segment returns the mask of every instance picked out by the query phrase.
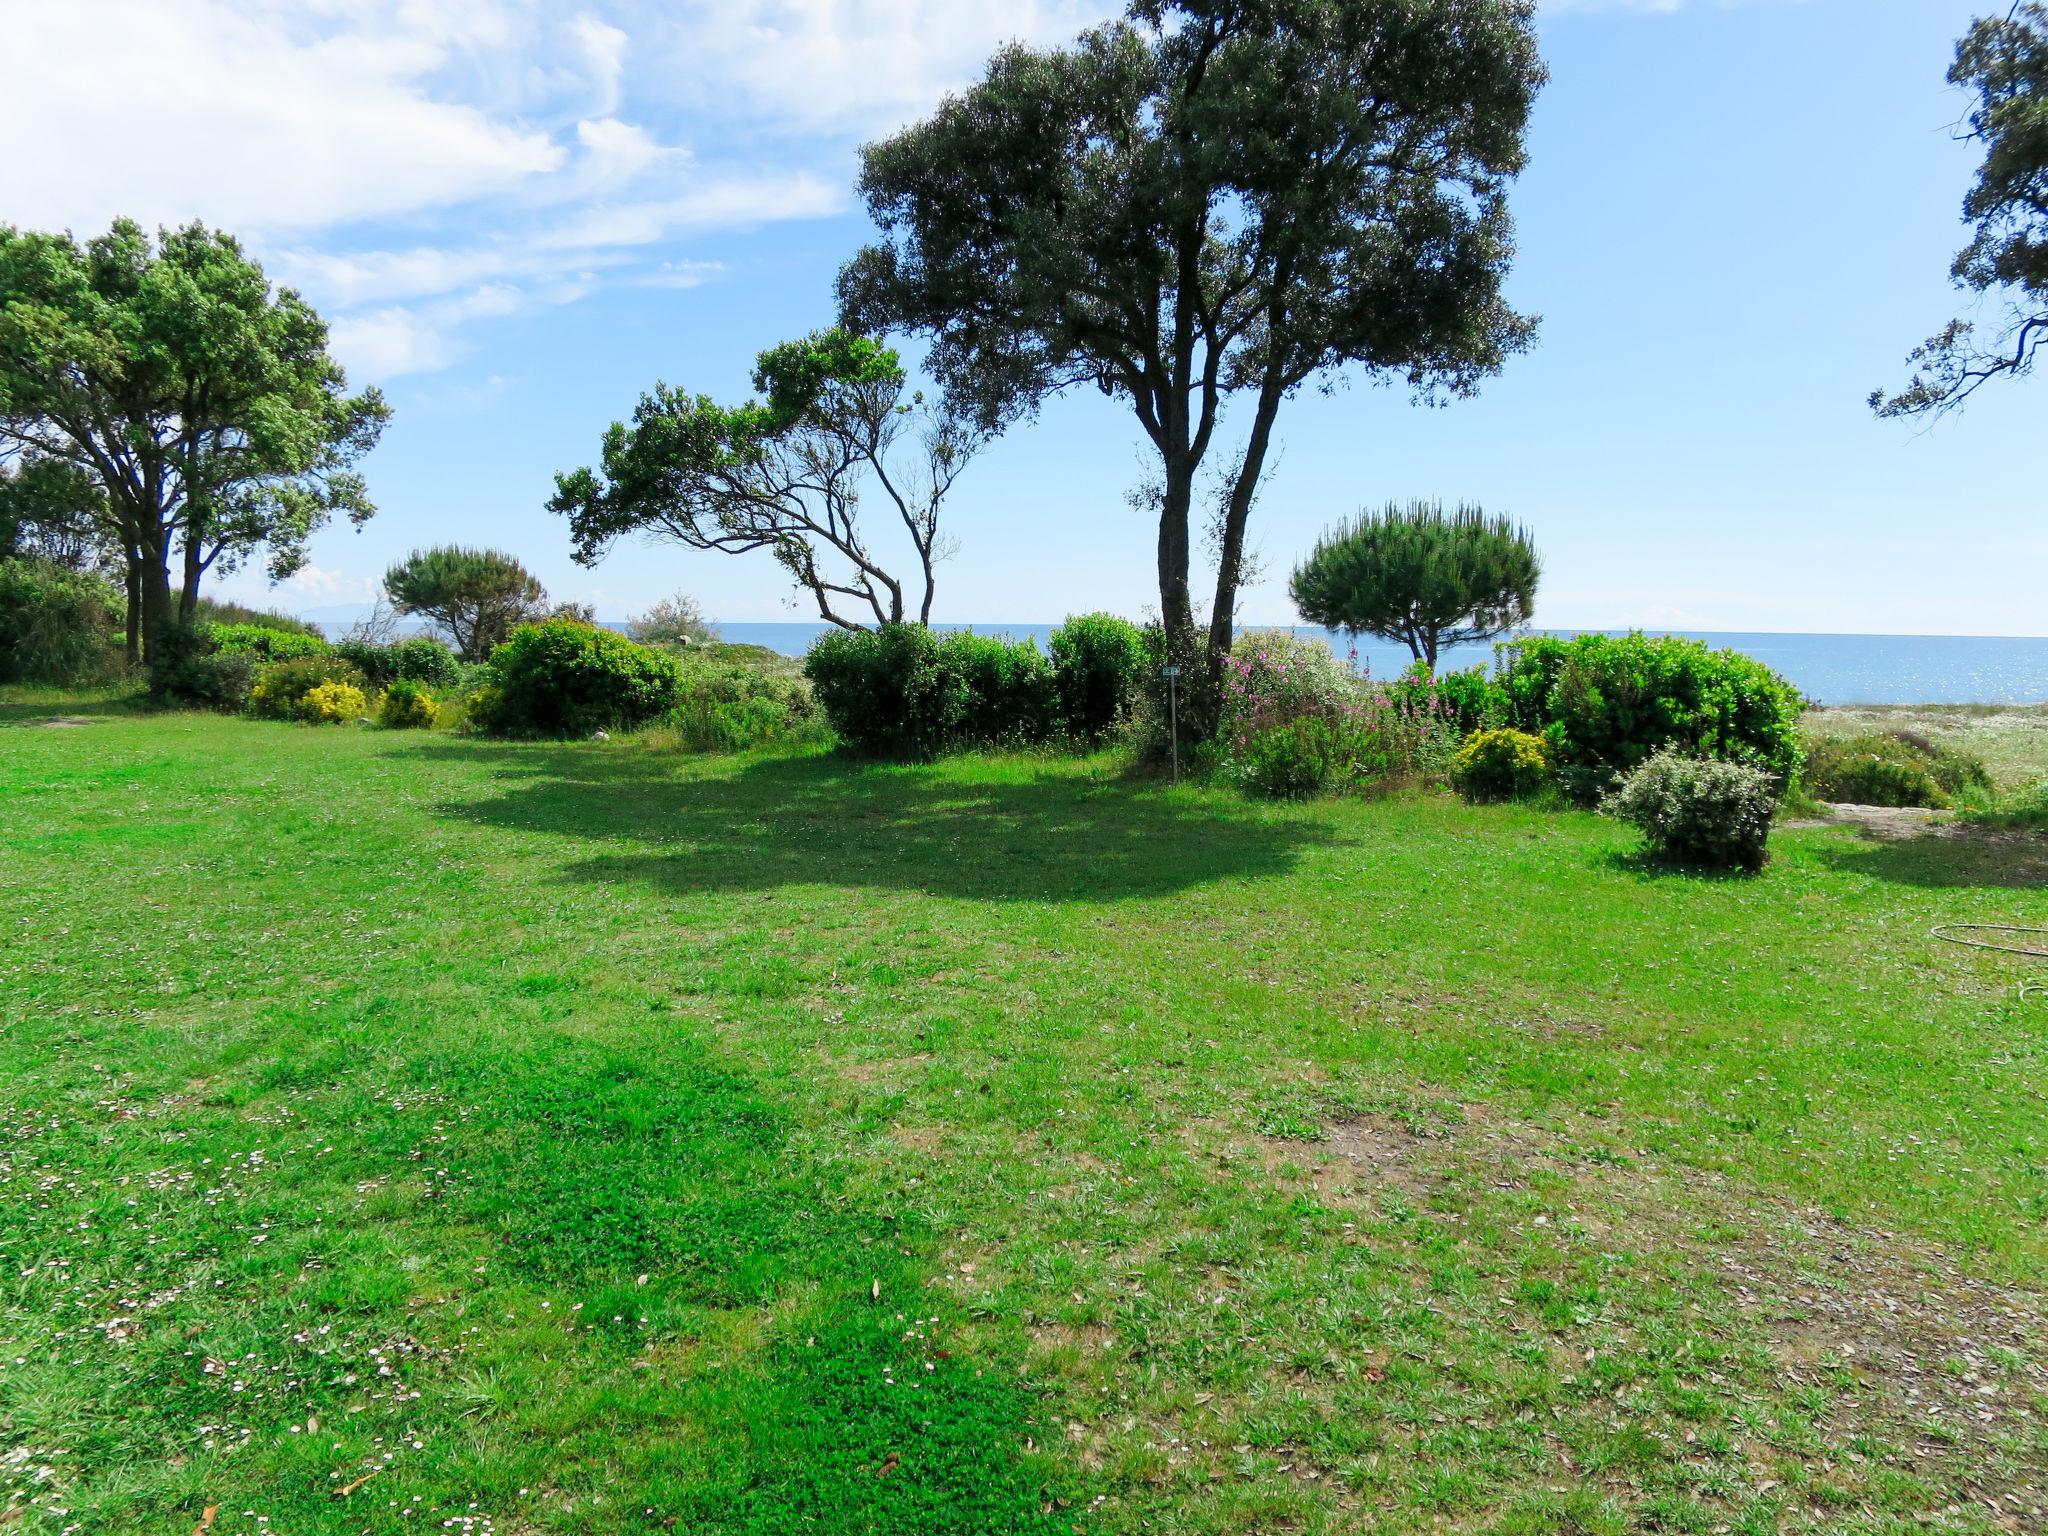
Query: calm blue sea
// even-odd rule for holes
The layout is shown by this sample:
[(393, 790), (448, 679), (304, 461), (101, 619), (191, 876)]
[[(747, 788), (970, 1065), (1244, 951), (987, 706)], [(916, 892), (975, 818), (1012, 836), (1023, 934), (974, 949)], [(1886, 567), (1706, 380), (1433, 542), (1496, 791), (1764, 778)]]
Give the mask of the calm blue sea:
[[(1690, 635), (1717, 647), (1742, 651), (1773, 667), (1813, 700), (1822, 704), (2048, 703), (2048, 638), (2021, 638), (1740, 633), (1701, 633)], [(790, 623), (728, 623), (717, 626), (727, 641), (762, 645), (785, 654), (801, 655), (822, 631), (822, 624)], [(1410, 662), (1406, 648), (1368, 641), (1358, 647), (1359, 664), (1379, 676), (1393, 676)], [(1034, 640), (1042, 647), (1055, 625), (935, 626), (942, 629), (964, 628)], [(1492, 659), (1489, 647), (1449, 653), (1439, 665), (1458, 668)], [(1341, 635), (1301, 628), (1296, 633), (1326, 637), (1341, 657), (1350, 648)]]

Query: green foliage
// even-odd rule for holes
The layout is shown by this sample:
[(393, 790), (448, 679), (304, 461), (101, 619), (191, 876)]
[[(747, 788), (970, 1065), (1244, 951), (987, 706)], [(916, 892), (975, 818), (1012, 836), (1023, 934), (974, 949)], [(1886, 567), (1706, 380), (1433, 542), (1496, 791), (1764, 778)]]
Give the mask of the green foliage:
[(1880, 389), (1870, 399), (1880, 418), (1936, 414), (1958, 407), (1990, 379), (2029, 375), (2048, 340), (2048, 136), (2048, 7), (2039, 0), (2015, 0), (2005, 15), (1977, 19), (1959, 43), (1948, 83), (1977, 92), (1965, 137), (1984, 146), (1985, 158), (1964, 204), (1964, 218), (1975, 226), (1973, 240), (1956, 256), (1950, 272), (1957, 287), (1976, 298), (1996, 294), (2005, 300), (2006, 310), (1998, 337), (1987, 344), (1978, 338), (1974, 324), (1959, 319), (1914, 351), (1908, 361), (1915, 371), (1905, 390), (1888, 400)]
[(116, 643), (125, 605), (122, 594), (102, 578), (38, 558), (0, 558), (0, 683), (30, 683), (57, 686), (82, 686), (105, 681), (117, 671)]
[[(319, 688), (347, 688), (363, 697), (368, 684), (359, 670), (350, 662), (332, 653), (273, 662), (258, 669), (247, 700), (249, 711), (260, 718), (287, 720), (303, 718), (301, 705), (308, 694)], [(358, 707), (356, 717), (365, 712)]]
[[(929, 620), (941, 505), (951, 485), (986, 437), (910, 389), (898, 354), (877, 340), (837, 327), (761, 352), (754, 375), (755, 398), (732, 407), (661, 384), (642, 398), (631, 425), (615, 421), (603, 440), (601, 465), (558, 475), (550, 509), (568, 518), (577, 561), (594, 565), (621, 536), (643, 532), (676, 539), (689, 548), (726, 553), (769, 552), (811, 598), (822, 618), (847, 627)], [(904, 580), (890, 574), (859, 517), (865, 479), (874, 480), (873, 499), (888, 501), (914, 552), (923, 595), (907, 604)], [(917, 437), (923, 462), (889, 471), (891, 454), (905, 436)]]
[(948, 690), (961, 701), (953, 737), (962, 744), (1030, 744), (1049, 740), (1058, 730), (1058, 697), (1053, 671), (1045, 657), (1030, 640), (1010, 641), (965, 630), (944, 634), (938, 646), (938, 667), (951, 682)]
[(1480, 803), (1530, 798), (1542, 792), (1550, 782), (1551, 766), (1545, 739), (1510, 728), (1475, 731), (1460, 746), (1451, 768), (1452, 785), (1466, 798)]
[(1255, 796), (1272, 799), (1308, 798), (1325, 791), (1349, 764), (1343, 732), (1337, 724), (1314, 715), (1304, 715), (1280, 724), (1251, 732), (1237, 756), (1236, 772), (1244, 787)]
[(1615, 791), (1603, 801), (1602, 810), (1642, 830), (1655, 857), (1672, 863), (1718, 869), (1760, 870), (1766, 861), (1768, 835), (1776, 807), (1778, 786), (1768, 772), (1742, 763), (1690, 757), (1671, 749), (1660, 749), (1623, 777)]
[(1060, 725), (1068, 734), (1085, 741), (1103, 740), (1131, 717), (1142, 695), (1150, 662), (1144, 634), (1135, 624), (1114, 615), (1095, 613), (1070, 617), (1049, 637), (1048, 648), (1056, 679)]
[(386, 572), (385, 592), (399, 613), (424, 616), (445, 629), (463, 660), (480, 663), (520, 625), (544, 617), (547, 597), (541, 583), (512, 556), (496, 550), (444, 546), (415, 552)]
[(1797, 721), (1805, 705), (1793, 687), (1765, 665), (1732, 650), (1715, 651), (1695, 640), (1632, 633), (1618, 638), (1590, 633), (1566, 640), (1536, 635), (1503, 647), (1497, 683), (1506, 702), (1507, 724), (1546, 736), (1562, 788), (1580, 802), (1595, 801), (1620, 777), (1661, 749), (1756, 766), (1787, 786), (1799, 770), (1802, 754)]
[(160, 702), (194, 706), (226, 713), (240, 712), (249, 702), (257, 664), (251, 655), (222, 655), (215, 650), (210, 625), (176, 626), (162, 634), (149, 673), (151, 696)]
[(1942, 747), (1926, 737), (1910, 731), (1888, 731), (1842, 737), (1825, 735), (1808, 738), (1803, 779), (1805, 786), (1817, 798), (1836, 803), (1894, 807), (1948, 808), (1960, 799), (1987, 800), (1993, 784), (1983, 760), (1961, 750)]
[(272, 610), (258, 609), (232, 601), (201, 597), (196, 604), (193, 615), (193, 624), (201, 626), (249, 626), (288, 632), (318, 639), (325, 638), (319, 627), (313, 622)]
[(557, 618), (518, 627), (490, 656), (483, 686), (470, 698), (469, 722), (490, 735), (543, 738), (588, 737), (597, 731), (632, 730), (655, 720), (675, 706), (682, 686), (677, 663), (665, 654), (636, 644), (621, 635), (571, 619)]
[(1310, 622), (1354, 635), (1369, 634), (1408, 645), (1413, 655), (1432, 671), (1441, 649), (1494, 638), (1524, 626), (1533, 615), (1540, 565), (1531, 535), (1505, 517), (1490, 517), (1473, 505), (1447, 512), (1441, 503), (1415, 502), (1360, 516), (1321, 538), (1312, 554), (1294, 571), (1289, 590), (1299, 610)]
[(873, 631), (833, 631), (821, 636), (806, 655), (805, 670), (820, 708), (843, 743), (855, 752), (882, 757), (917, 759), (932, 756), (957, 739), (967, 707), (964, 682), (941, 666), (940, 639), (924, 626), (890, 624)]
[(333, 645), (333, 652), (355, 664), (371, 686), (386, 688), (402, 679), (447, 691), (459, 686), (463, 665), (445, 643), (431, 636), (414, 635), (381, 645), (361, 640), (344, 640)]
[(112, 539), (104, 492), (95, 476), (75, 464), (31, 454), (0, 464), (0, 559), (27, 558), (46, 560), (70, 570), (107, 569), (118, 564), (123, 554)]
[(786, 659), (759, 647), (712, 644), (690, 648), (680, 662), (681, 687), (677, 703), (663, 725), (686, 751), (731, 752), (771, 743), (789, 744), (822, 739), (826, 729), (805, 678)]
[(248, 656), (257, 663), (300, 658), (325, 654), (330, 650), (328, 642), (320, 636), (269, 625), (242, 623), (225, 623), (206, 626), (215, 651), (220, 654)]
[(317, 684), (300, 696), (294, 711), (294, 717), (308, 724), (345, 724), (363, 719), (368, 708), (366, 696), (361, 688), (349, 683), (336, 681)]
[(408, 679), (400, 678), (388, 683), (379, 699), (376, 714), (379, 724), (389, 729), (431, 729), (439, 716), (439, 704), (433, 695), (421, 683)]
[(1524, 163), (1523, 130), (1543, 79), (1531, 7), (1522, 0), (1284, 0), (1255, 5), (1145, 0), (1062, 49), (1003, 48), (978, 81), (921, 122), (864, 149), (860, 192), (883, 240), (858, 254), (838, 278), (844, 320), (866, 330), (930, 336), (929, 367), (978, 422), (994, 426), (1079, 383), (1128, 401), (1159, 455), (1157, 496), (1140, 498), (1158, 526), (1161, 618), (1178, 645), (1193, 635), (1188, 518), (1214, 423), (1234, 392), (1253, 399), (1251, 433), (1223, 488), (1210, 646), (1228, 648), (1247, 526), (1282, 403), (1317, 374), (1346, 367), (1400, 379), (1422, 392), (1468, 393), (1530, 342), (1535, 321), (1512, 310), (1501, 291), (1514, 252), (1506, 189)]
[(1965, 820), (1993, 828), (2034, 831), (2048, 833), (2048, 778), (2004, 794), (1964, 805), (1960, 810)]
[(684, 593), (657, 602), (645, 612), (627, 621), (626, 634), (640, 644), (681, 646), (700, 645), (716, 639), (715, 631), (707, 622), (697, 601)]
[(194, 545), (200, 558), (186, 580), (188, 601), (202, 572), (224, 572), (262, 552), (273, 578), (302, 566), (310, 536), (339, 512), (359, 524), (375, 511), (354, 465), (375, 443), (390, 412), (375, 390), (349, 397), (344, 372), (328, 351), (328, 328), (296, 291), (275, 289), (234, 238), (196, 223), (149, 238), (133, 221), (122, 220), (88, 242), (0, 225), (0, 448), (90, 473), (100, 493), (93, 513), (104, 541), (135, 554), (149, 660), (161, 635), (176, 623), (168, 566), (174, 552)]

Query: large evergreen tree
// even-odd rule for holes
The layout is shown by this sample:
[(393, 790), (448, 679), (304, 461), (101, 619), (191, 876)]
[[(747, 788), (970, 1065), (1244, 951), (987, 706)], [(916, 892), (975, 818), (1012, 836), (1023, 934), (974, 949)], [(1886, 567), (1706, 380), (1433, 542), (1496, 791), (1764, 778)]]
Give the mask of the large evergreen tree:
[(918, 331), (932, 338), (931, 364), (951, 394), (992, 424), (1080, 383), (1129, 403), (1157, 455), (1158, 573), (1162, 619), (1182, 654), (1198, 649), (1190, 574), (1190, 525), (1198, 474), (1218, 445), (1227, 397), (1242, 396), (1250, 411), (1222, 478), (1208, 650), (1216, 658), (1231, 644), (1249, 520), (1283, 402), (1306, 382), (1347, 366), (1405, 381), (1420, 394), (1467, 393), (1529, 342), (1535, 322), (1510, 308), (1500, 290), (1514, 250), (1505, 190), (1524, 162), (1524, 127), (1545, 73), (1537, 55), (1532, 0), (1136, 0), (1125, 17), (1057, 50), (1005, 48), (978, 83), (920, 124), (865, 150), (861, 191), (885, 238), (850, 262), (839, 280), (844, 320), (862, 329)]

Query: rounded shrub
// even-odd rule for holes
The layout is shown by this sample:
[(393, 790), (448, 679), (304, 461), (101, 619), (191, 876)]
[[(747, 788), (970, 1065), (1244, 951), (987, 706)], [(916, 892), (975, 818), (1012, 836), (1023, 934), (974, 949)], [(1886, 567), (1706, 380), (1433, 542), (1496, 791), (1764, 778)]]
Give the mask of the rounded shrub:
[(926, 758), (957, 737), (967, 712), (964, 683), (941, 665), (940, 640), (922, 625), (889, 625), (875, 631), (834, 631), (822, 636), (805, 656), (805, 672), (820, 708), (843, 743), (855, 751), (881, 757)]
[(959, 717), (952, 733), (952, 741), (982, 745), (1035, 743), (1046, 740), (1056, 729), (1058, 707), (1053, 669), (1031, 640), (1010, 641), (965, 630), (943, 635), (938, 646), (938, 666), (949, 693), (959, 700)]
[(236, 714), (249, 704), (257, 669), (255, 658), (246, 654), (222, 654), (215, 649), (210, 625), (175, 626), (160, 637), (150, 675), (150, 691), (157, 700)]
[(1576, 799), (1589, 804), (1652, 754), (1669, 749), (1688, 756), (1743, 764), (1763, 770), (1782, 788), (1798, 773), (1803, 756), (1797, 723), (1805, 703), (1791, 684), (1762, 663), (1732, 650), (1714, 651), (1699, 641), (1638, 633), (1619, 636), (1531, 637), (1501, 648), (1503, 662), (1497, 682), (1506, 703), (1507, 724), (1546, 736), (1560, 785)]
[(347, 682), (327, 682), (315, 685), (299, 698), (295, 711), (295, 717), (309, 724), (343, 724), (362, 719), (367, 712), (367, 698), (361, 688)]
[(1102, 612), (1069, 617), (1047, 640), (1054, 672), (1060, 725), (1070, 735), (1092, 741), (1105, 737), (1133, 715), (1142, 694), (1148, 663), (1144, 632), (1127, 620)]
[(1622, 778), (1616, 790), (1604, 800), (1602, 810), (1636, 826), (1644, 834), (1653, 855), (1667, 862), (1719, 869), (1760, 870), (1766, 861), (1768, 832), (1776, 809), (1777, 787), (1769, 772), (1745, 764), (1690, 757), (1666, 748), (1655, 753)]
[(433, 695), (417, 682), (401, 678), (390, 683), (379, 698), (376, 714), (379, 724), (390, 729), (431, 729), (439, 716), (439, 705)]
[(421, 684), (429, 688), (447, 690), (458, 686), (463, 666), (448, 645), (431, 636), (414, 635), (383, 645), (362, 641), (345, 641), (334, 644), (333, 652), (355, 664), (372, 686), (384, 688), (402, 680)]
[[(257, 670), (247, 700), (249, 711), (261, 718), (288, 720), (306, 718), (301, 703), (315, 688), (334, 685), (353, 690), (360, 701), (365, 697), (366, 681), (356, 666), (332, 653), (273, 662)], [(366, 711), (360, 702), (351, 718), (358, 718)]]
[(544, 738), (585, 738), (600, 730), (630, 730), (657, 719), (676, 704), (680, 683), (676, 662), (668, 656), (576, 619), (557, 618), (519, 627), (491, 653), (482, 687), (469, 698), (471, 724), (492, 735)]
[(1453, 759), (1450, 776), (1454, 786), (1468, 801), (1495, 802), (1526, 798), (1539, 793), (1550, 782), (1551, 768), (1548, 749), (1543, 737), (1508, 728), (1475, 731), (1465, 739)]

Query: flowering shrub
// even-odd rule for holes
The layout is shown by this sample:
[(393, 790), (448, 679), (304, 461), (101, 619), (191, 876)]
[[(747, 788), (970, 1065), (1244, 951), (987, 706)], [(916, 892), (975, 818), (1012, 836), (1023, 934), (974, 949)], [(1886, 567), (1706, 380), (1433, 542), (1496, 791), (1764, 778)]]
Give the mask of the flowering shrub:
[(433, 726), (439, 714), (439, 706), (433, 695), (418, 683), (407, 679), (399, 679), (389, 685), (380, 698), (377, 710), (379, 724), (391, 729), (427, 729)]
[[(361, 673), (349, 662), (331, 655), (319, 655), (273, 662), (261, 668), (248, 695), (248, 710), (259, 717), (284, 720), (305, 718), (301, 711), (301, 702), (311, 690), (324, 685), (335, 684), (354, 689), (361, 698), (365, 684)], [(356, 714), (361, 715), (364, 709), (359, 705)]]
[(1550, 758), (1543, 738), (1509, 728), (1473, 732), (1459, 749), (1451, 767), (1451, 782), (1466, 799), (1483, 802), (1524, 798), (1540, 792), (1550, 778)]
[(1299, 796), (1340, 782), (1353, 785), (1393, 779), (1438, 777), (1447, 771), (1458, 738), (1456, 705), (1425, 679), (1382, 686), (1356, 676), (1339, 663), (1322, 641), (1302, 640), (1286, 632), (1257, 632), (1241, 637), (1225, 664), (1220, 744), (1224, 768), (1254, 793)]
[(1689, 757), (1665, 748), (1624, 777), (1616, 791), (1604, 801), (1601, 809), (1640, 828), (1656, 857), (1673, 862), (1728, 869), (1760, 870), (1766, 861), (1768, 833), (1776, 807), (1776, 785), (1768, 771), (1742, 764)]
[(362, 689), (346, 682), (328, 682), (316, 685), (301, 696), (295, 708), (296, 717), (311, 724), (339, 724), (363, 718), (367, 708), (367, 702)]

